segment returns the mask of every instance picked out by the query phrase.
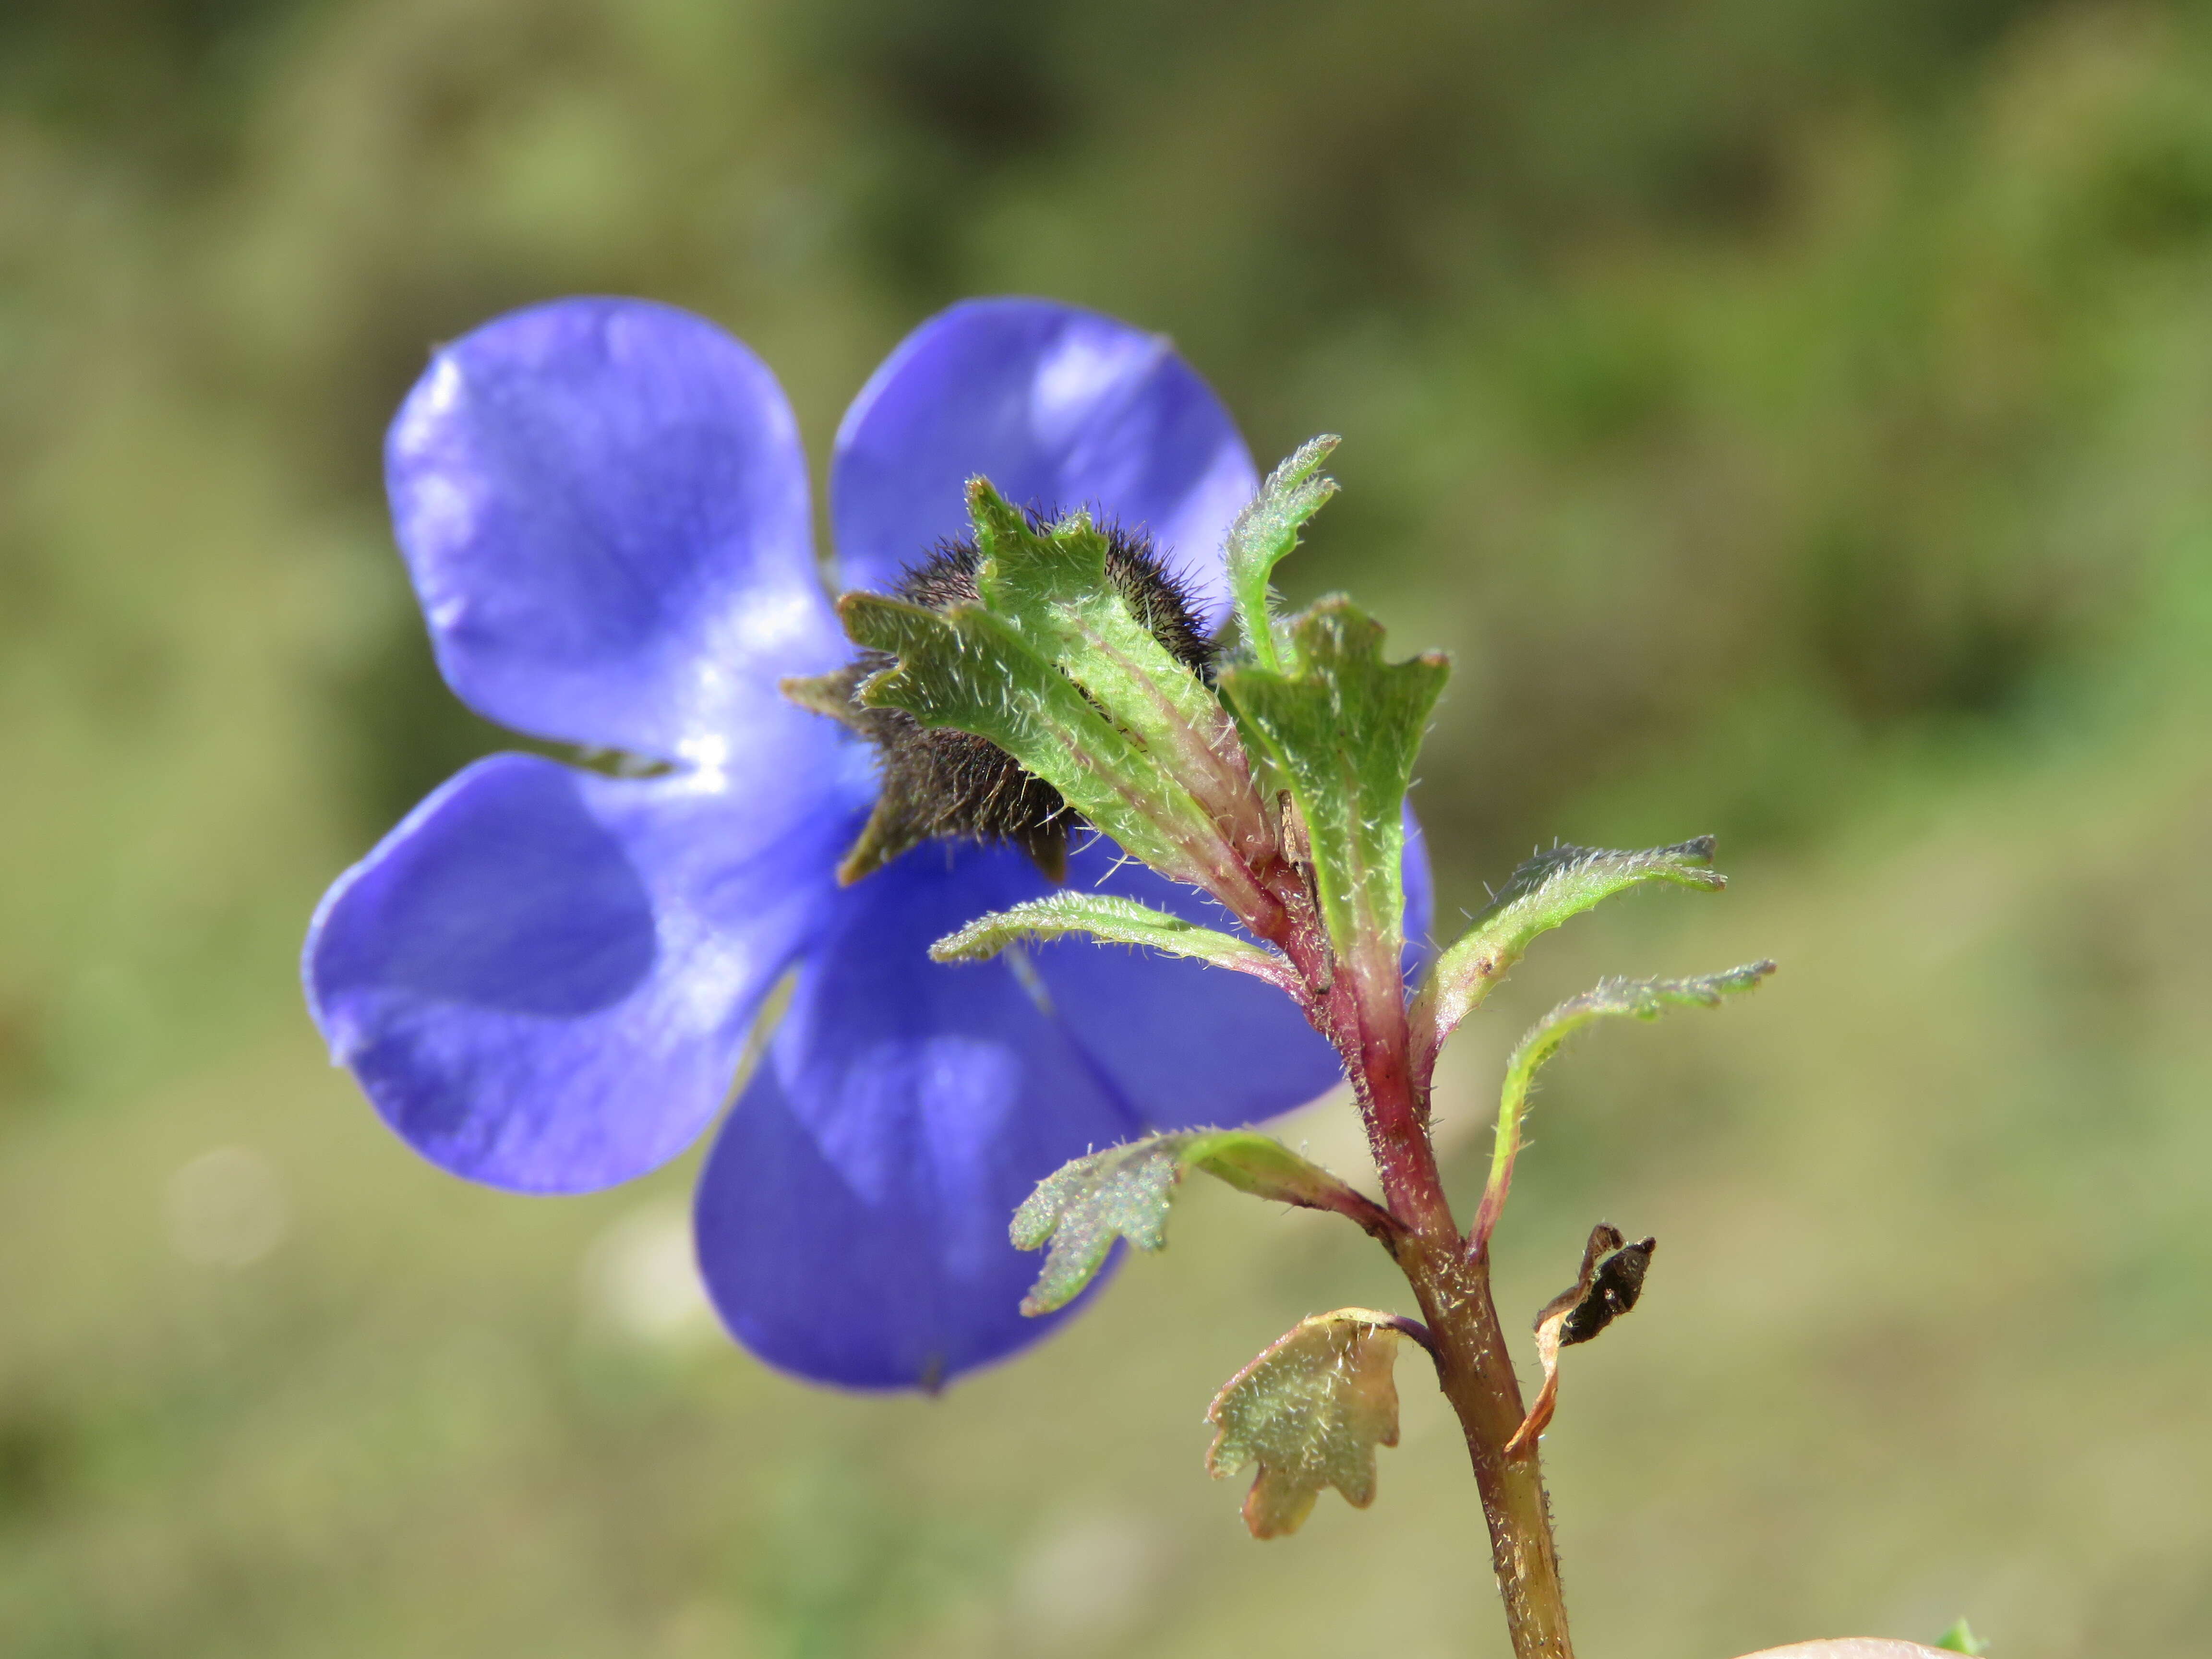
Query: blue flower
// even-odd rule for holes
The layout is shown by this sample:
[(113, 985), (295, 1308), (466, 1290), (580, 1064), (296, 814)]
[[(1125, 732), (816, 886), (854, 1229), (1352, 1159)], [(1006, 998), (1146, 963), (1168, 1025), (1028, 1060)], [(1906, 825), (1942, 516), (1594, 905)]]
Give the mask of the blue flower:
[[(830, 671), (850, 659), (816, 571), (805, 459), (780, 386), (749, 349), (695, 315), (641, 301), (585, 298), (512, 313), (437, 352), (390, 429), (386, 465), (396, 532), (447, 684), (474, 710), (518, 732), (665, 763), (649, 775), (611, 776), (520, 753), (489, 757), (446, 783), (331, 888), (308, 935), (304, 972), (316, 1021), (386, 1120), (420, 1154), (459, 1176), (521, 1192), (574, 1193), (628, 1181), (682, 1152), (723, 1108), (763, 998), (794, 969), (793, 999), (707, 1159), (696, 1206), (702, 1273), (729, 1329), (760, 1358), (808, 1378), (858, 1388), (930, 1387), (1024, 1346), (1054, 1324), (1017, 1311), (1036, 1263), (1007, 1243), (1008, 1217), (1039, 1178), (1085, 1150), (1163, 1127), (1255, 1121), (1304, 1103), (1338, 1079), (1337, 1060), (1283, 996), (1247, 977), (1073, 942), (977, 967), (931, 964), (927, 944), (980, 914), (1040, 895), (1044, 878), (1012, 848), (933, 843), (846, 889), (833, 876), (876, 790), (869, 749), (837, 723), (789, 704), (778, 679)], [(870, 380), (839, 428), (831, 471), (831, 521), (845, 584), (885, 589), (939, 540), (964, 531), (963, 481), (987, 475), (1010, 497), (1051, 510), (1088, 505), (1150, 536), (1218, 619), (1223, 532), (1257, 483), (1249, 453), (1222, 404), (1164, 339), (1088, 312), (1031, 300), (961, 304), (918, 328)], [(1218, 910), (1093, 841), (1072, 855), (1069, 878), (1221, 925)]]

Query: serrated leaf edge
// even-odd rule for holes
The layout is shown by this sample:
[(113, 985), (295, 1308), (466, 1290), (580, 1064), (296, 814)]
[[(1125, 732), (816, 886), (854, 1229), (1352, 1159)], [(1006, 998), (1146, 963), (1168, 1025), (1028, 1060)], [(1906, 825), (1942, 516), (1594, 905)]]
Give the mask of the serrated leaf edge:
[(1710, 867), (1717, 848), (1713, 837), (1702, 836), (1681, 843), (1640, 850), (1559, 847), (1537, 854), (1518, 866), (1497, 898), (1432, 964), (1416, 994), (1411, 1018), (1420, 1059), (1431, 1064), (1445, 1040), (1514, 966), (1537, 937), (1612, 897), (1656, 881), (1710, 891), (1724, 889), (1727, 878)]
[(1470, 1235), (1471, 1246), (1478, 1254), (1486, 1249), (1510, 1188), (1530, 1088), (1536, 1074), (1571, 1036), (1599, 1018), (1625, 1016), (1650, 1021), (1672, 1006), (1717, 1007), (1726, 996), (1753, 989), (1777, 969), (1777, 963), (1763, 959), (1717, 973), (1687, 978), (1610, 979), (1556, 1006), (1527, 1030), (1509, 1057), (1502, 1085), (1491, 1170)]
[(1307, 441), (1275, 466), (1232, 523), (1224, 544), (1224, 563), (1244, 653), (1264, 668), (1280, 672), (1295, 659), (1295, 647), (1277, 625), (1271, 584), (1273, 569), (1297, 547), (1303, 527), (1336, 491), (1336, 480), (1317, 471), (1341, 441), (1334, 434), (1321, 434)]

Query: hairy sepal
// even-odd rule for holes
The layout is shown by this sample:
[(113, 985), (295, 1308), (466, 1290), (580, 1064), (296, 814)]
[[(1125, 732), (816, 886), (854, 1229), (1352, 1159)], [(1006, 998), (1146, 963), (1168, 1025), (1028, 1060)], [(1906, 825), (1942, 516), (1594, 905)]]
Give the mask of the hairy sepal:
[(1293, 801), (1311, 858), (1314, 881), (1326, 926), (1340, 957), (1395, 980), (1402, 936), (1403, 803), (1425, 726), (1449, 672), (1442, 653), (1428, 653), (1395, 665), (1382, 659), (1382, 628), (1340, 596), (1324, 599), (1296, 619), (1288, 630), (1298, 665), (1295, 672), (1273, 672), (1256, 664), (1236, 664), (1222, 672), (1218, 684), (1251, 748), (1261, 756)]
[(1114, 723), (1010, 621), (980, 605), (939, 611), (870, 593), (853, 592), (838, 600), (838, 613), (851, 639), (896, 659), (896, 665), (866, 682), (860, 694), (864, 705), (902, 708), (925, 726), (951, 726), (981, 736), (1056, 788), (1071, 806), (1145, 863), (1177, 879), (1206, 884), (1226, 854), (1218, 827), (1157, 757)]
[(1334, 1486), (1353, 1507), (1366, 1508), (1376, 1496), (1376, 1449), (1399, 1443), (1398, 1403), (1394, 1373), (1401, 1322), (1389, 1315), (1352, 1307), (1309, 1317), (1261, 1353), (1224, 1386), (1209, 1407), (1206, 1419), (1217, 1431), (1207, 1454), (1207, 1471), (1218, 1480), (1256, 1462), (1258, 1469), (1242, 1510), (1249, 1531), (1261, 1540), (1288, 1534), (1302, 1526), (1324, 1487)]
[(1187, 1169), (1199, 1168), (1245, 1193), (1301, 1206), (1355, 1212), (1374, 1210), (1372, 1203), (1341, 1181), (1267, 1137), (1245, 1130), (1200, 1130), (1162, 1133), (1086, 1155), (1047, 1177), (1016, 1212), (1009, 1232), (1014, 1246), (1027, 1250), (1049, 1247), (1044, 1266), (1020, 1310), (1031, 1317), (1054, 1311), (1074, 1299), (1097, 1274), (1117, 1238), (1148, 1252), (1164, 1248), (1166, 1220), (1176, 1188)]
[(1524, 861), (1467, 932), (1437, 959), (1416, 997), (1413, 1022), (1415, 1040), (1431, 1061), (1448, 1036), (1519, 960), (1536, 937), (1620, 893), (1654, 882), (1714, 891), (1725, 887), (1725, 878), (1711, 868), (1715, 839), (1705, 836), (1673, 846), (1632, 851), (1560, 846)]
[(1103, 943), (1153, 949), (1253, 975), (1295, 992), (1297, 978), (1283, 957), (1249, 939), (1199, 926), (1176, 915), (1115, 895), (1063, 891), (981, 917), (931, 945), (930, 957), (939, 963), (985, 961), (1020, 940), (1048, 942), (1077, 933)]
[(1224, 550), (1226, 572), (1243, 653), (1260, 667), (1273, 672), (1296, 672), (1296, 644), (1275, 617), (1271, 581), (1273, 568), (1297, 546), (1303, 526), (1337, 490), (1337, 482), (1319, 469), (1340, 440), (1325, 434), (1308, 441), (1276, 467), (1231, 526)]
[(969, 507), (982, 562), (977, 581), (983, 602), (1029, 640), (1040, 654), (1073, 678), (1114, 720), (1149, 748), (1203, 763), (1236, 748), (1236, 735), (1218, 701), (1194, 672), (1164, 647), (1149, 619), (1139, 617), (1107, 574), (1107, 538), (1085, 513), (1077, 512), (1042, 530), (980, 477), (969, 485)]

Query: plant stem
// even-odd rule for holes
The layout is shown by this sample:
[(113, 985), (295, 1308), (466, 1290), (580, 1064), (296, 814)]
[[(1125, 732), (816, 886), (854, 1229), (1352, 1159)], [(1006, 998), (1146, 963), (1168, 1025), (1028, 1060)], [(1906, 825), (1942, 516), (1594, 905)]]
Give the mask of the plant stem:
[(1510, 1459), (1504, 1449), (1525, 1417), (1520, 1389), (1490, 1291), (1488, 1249), (1471, 1250), (1451, 1213), (1429, 1129), (1429, 1085), (1414, 1065), (1414, 1047), (1398, 969), (1400, 943), (1394, 928), (1363, 942), (1367, 961), (1328, 939), (1304, 880), (1284, 860), (1265, 866), (1256, 883), (1277, 902), (1269, 915), (1243, 917), (1254, 932), (1281, 948), (1306, 988), (1305, 1010), (1342, 1055), (1356, 1093), (1389, 1209), (1401, 1230), (1384, 1241), (1405, 1273), (1429, 1328), (1440, 1386), (1461, 1421), (1490, 1532), (1494, 1569), (1516, 1659), (1573, 1659), (1549, 1510), (1535, 1446)]
[(1341, 976), (1373, 988), (1358, 1009), (1356, 1043), (1339, 1041), (1351, 1066), (1389, 1206), (1408, 1231), (1395, 1252), (1431, 1333), (1440, 1386), (1461, 1421), (1490, 1532), (1494, 1569), (1516, 1659), (1573, 1659), (1548, 1504), (1535, 1445), (1512, 1457), (1505, 1450), (1525, 1417), (1521, 1391), (1491, 1293), (1488, 1249), (1471, 1249), (1457, 1231), (1430, 1137), (1428, 1091), (1414, 1079), (1405, 1008), (1394, 971), (1385, 981), (1377, 975)]
[(1548, 1504), (1536, 1450), (1510, 1459), (1504, 1449), (1524, 1416), (1521, 1395), (1492, 1297), (1486, 1260), (1469, 1260), (1456, 1239), (1440, 1249), (1423, 1237), (1399, 1256), (1431, 1334), (1441, 1388), (1461, 1420), (1490, 1533), (1495, 1572), (1516, 1659), (1573, 1659)]

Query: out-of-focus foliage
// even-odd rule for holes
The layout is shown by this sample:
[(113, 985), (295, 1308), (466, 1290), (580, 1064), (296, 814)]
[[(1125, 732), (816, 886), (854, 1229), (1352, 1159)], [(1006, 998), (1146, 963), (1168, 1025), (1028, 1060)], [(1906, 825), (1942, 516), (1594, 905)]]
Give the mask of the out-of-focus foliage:
[[(1442, 1407), (1413, 1385), (1382, 1501), (1261, 1549), (1201, 1473), (1203, 1400), (1261, 1344), (1313, 1310), (1396, 1295), (1379, 1252), (1344, 1224), (1194, 1192), (1175, 1240), (1050, 1349), (930, 1404), (807, 1394), (704, 1333), (683, 1266), (682, 1172), (589, 1200), (528, 1200), (471, 1190), (416, 1164), (317, 1054), (291, 976), (302, 921), (325, 881), (457, 763), (501, 741), (438, 685), (381, 521), (379, 438), (428, 345), (516, 302), (577, 290), (635, 291), (702, 309), (760, 347), (788, 384), (818, 459), (850, 392), (913, 321), (963, 293), (1049, 292), (1169, 330), (1242, 415), (1263, 459), (1327, 429), (1345, 493), (1280, 574), (1294, 600), (1348, 586), (1412, 649), (1458, 653), (1419, 791), (1451, 914), (1540, 840), (1642, 846), (1715, 830), (1736, 886), (1720, 902), (1650, 896), (1547, 940), (1449, 1056), (1441, 1116), (1466, 1204), (1510, 1034), (1594, 975), (1778, 956), (1786, 971), (1746, 1006), (1559, 1060), (1497, 1249), (1502, 1291), (1532, 1313), (1601, 1217), (1664, 1242), (1638, 1316), (1583, 1363), (1547, 1443), (1577, 1629), (1592, 1654), (1733, 1653), (1836, 1628), (1923, 1637), (1965, 1609), (2006, 1659), (2195, 1649), (2212, 1620), (2212, 1404), (2207, 1401), (2212, 990), (2212, 22), (2200, 6), (1955, 0), (1417, 0), (1386, 6), (1299, 0), (16, 0), (0, 9), (0, 1649), (14, 1655), (891, 1656), (1325, 1651), (1379, 1638), (1406, 1656), (1501, 1650), (1473, 1493)], [(1291, 1126), (1332, 1168), (1355, 1168), (1340, 1106)]]

